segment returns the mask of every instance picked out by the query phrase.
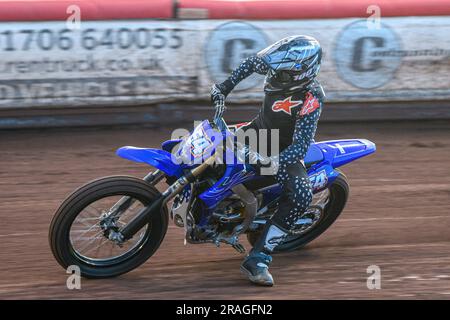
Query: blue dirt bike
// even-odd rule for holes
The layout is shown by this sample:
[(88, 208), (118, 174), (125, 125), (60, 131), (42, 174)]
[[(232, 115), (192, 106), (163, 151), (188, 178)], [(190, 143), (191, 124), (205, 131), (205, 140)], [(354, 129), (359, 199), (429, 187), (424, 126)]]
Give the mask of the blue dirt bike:
[[(64, 201), (57, 211), (50, 226), (49, 239), (52, 251), (57, 261), (65, 268), (71, 265), (79, 265), (83, 277), (100, 278), (116, 276), (133, 270), (150, 258), (160, 246), (168, 227), (169, 216), (177, 226), (185, 229), (185, 242), (196, 244), (204, 243), (229, 244), (240, 252), (246, 251), (239, 241), (239, 235), (246, 234), (250, 244), (255, 243), (263, 226), (277, 209), (281, 189), (272, 176), (258, 176), (251, 166), (235, 161), (217, 161), (225, 157), (236, 160), (233, 151), (223, 147), (223, 142), (233, 135), (222, 118), (222, 113), (217, 113), (212, 122), (204, 120), (187, 136), (181, 139), (165, 141), (162, 145), (162, 150), (149, 148), (123, 147), (116, 151), (119, 156), (132, 161), (147, 164), (157, 169), (142, 179), (126, 176), (112, 176), (98, 179), (79, 188)], [(337, 168), (374, 152), (376, 144), (364, 139), (320, 141), (311, 145), (304, 160), (310, 179), (314, 194), (312, 205), (296, 222), (296, 227), (281, 245), (276, 248), (277, 252), (297, 249), (312, 241), (329, 228), (343, 210), (349, 194), (349, 187), (346, 176)], [(154, 186), (165, 178), (168, 186), (162, 193)], [(169, 200), (172, 200), (170, 214), (168, 208)]]

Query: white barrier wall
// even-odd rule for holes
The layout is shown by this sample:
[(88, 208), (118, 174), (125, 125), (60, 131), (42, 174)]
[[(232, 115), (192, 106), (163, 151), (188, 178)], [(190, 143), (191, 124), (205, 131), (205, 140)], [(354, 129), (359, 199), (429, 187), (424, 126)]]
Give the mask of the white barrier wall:
[[(450, 17), (405, 17), (401, 18), (383, 18), (378, 26), (359, 19), (316, 20), (254, 21), (249, 22), (214, 20), (170, 21), (104, 21), (82, 22), (80, 30), (69, 30), (64, 22), (0, 23), (0, 108), (42, 106), (119, 105), (138, 103), (209, 99), (209, 88), (212, 82), (222, 81), (241, 60), (283, 37), (294, 34), (307, 34), (315, 37), (321, 42), (324, 51), (323, 64), (319, 78), (323, 84), (329, 101), (375, 101), (444, 100), (450, 98)], [(235, 102), (258, 102), (262, 95), (263, 76), (254, 75), (239, 85), (229, 98)]]

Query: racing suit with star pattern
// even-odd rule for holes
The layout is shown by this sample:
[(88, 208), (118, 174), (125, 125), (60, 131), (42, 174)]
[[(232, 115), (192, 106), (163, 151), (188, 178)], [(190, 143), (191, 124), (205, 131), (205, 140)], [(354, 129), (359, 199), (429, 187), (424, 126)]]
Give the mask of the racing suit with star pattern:
[[(302, 90), (291, 92), (287, 91), (279, 92), (266, 92), (262, 108), (257, 116), (250, 123), (241, 129), (246, 130), (250, 128), (257, 130), (264, 129), (269, 130), (267, 137), (271, 136), (270, 129), (279, 129), (279, 147), (280, 153), (270, 157), (273, 161), (278, 162), (278, 170), (275, 175), (276, 180), (282, 185), (283, 190), (278, 210), (274, 215), (271, 222), (282, 230), (287, 231), (295, 228), (295, 223), (309, 206), (312, 200), (312, 191), (309, 179), (303, 161), (309, 146), (314, 138), (319, 118), (321, 113), (324, 96), (323, 89), (317, 81), (313, 81)], [(216, 86), (221, 92), (226, 97), (239, 82), (254, 73), (266, 75), (270, 69), (258, 56), (251, 56), (242, 62), (240, 66), (233, 71), (228, 79)], [(264, 249), (269, 252), (274, 248), (267, 244)]]

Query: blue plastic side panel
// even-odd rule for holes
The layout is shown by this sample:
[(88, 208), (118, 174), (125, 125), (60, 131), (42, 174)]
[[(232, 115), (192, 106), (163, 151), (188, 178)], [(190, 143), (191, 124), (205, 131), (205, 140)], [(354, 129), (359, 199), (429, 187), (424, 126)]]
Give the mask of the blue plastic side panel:
[(318, 162), (323, 160), (324, 158), (322, 150), (315, 144), (311, 144), (304, 159), (304, 161), (306, 165), (312, 163)]
[(171, 158), (171, 153), (166, 151), (162, 150), (147, 148), (140, 148), (128, 146), (119, 148), (116, 152), (116, 154), (121, 157), (132, 161), (142, 163), (146, 163), (164, 172), (170, 176), (176, 176), (178, 177), (182, 175), (182, 171), (180, 166), (174, 163)]
[(229, 196), (233, 193), (231, 189), (234, 186), (242, 183), (254, 177), (256, 172), (244, 170), (244, 165), (240, 164), (235, 165), (227, 165), (225, 172), (222, 178), (217, 181), (213, 186), (198, 196), (206, 205), (210, 209), (215, 207), (220, 201)]

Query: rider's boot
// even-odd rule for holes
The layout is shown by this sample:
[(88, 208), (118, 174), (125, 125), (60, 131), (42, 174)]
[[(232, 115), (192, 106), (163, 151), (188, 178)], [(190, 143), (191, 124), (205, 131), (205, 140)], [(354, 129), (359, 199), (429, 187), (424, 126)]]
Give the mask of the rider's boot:
[(269, 255), (277, 245), (281, 243), (287, 235), (287, 232), (270, 221), (268, 221), (264, 227), (261, 235), (248, 255), (244, 260), (241, 266), (242, 272), (247, 275), (248, 279), (253, 283), (266, 286), (273, 286), (274, 283), (273, 278), (269, 271), (269, 265), (273, 258)]

